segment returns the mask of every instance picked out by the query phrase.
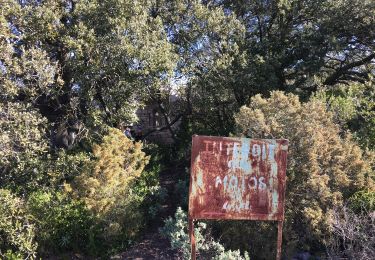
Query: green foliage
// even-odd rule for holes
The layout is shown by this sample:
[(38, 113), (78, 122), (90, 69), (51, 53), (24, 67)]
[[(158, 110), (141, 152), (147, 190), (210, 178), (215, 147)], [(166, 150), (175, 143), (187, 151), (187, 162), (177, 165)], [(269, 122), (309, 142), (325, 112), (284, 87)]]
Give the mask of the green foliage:
[[(186, 115), (185, 119), (194, 133), (226, 134), (231, 128), (231, 113), (237, 106), (233, 92), (226, 79), (230, 77), (230, 68), (233, 62), (245, 60), (244, 53), (239, 51), (245, 34), (245, 26), (237, 18), (234, 12), (227, 12), (220, 6), (213, 4), (206, 5), (200, 1), (160, 1), (163, 8), (157, 9), (169, 33), (170, 41), (175, 44), (176, 51), (179, 55), (179, 60), (177, 64), (177, 85), (182, 101), (180, 111)], [(188, 140), (192, 139), (189, 135)], [(180, 83), (180, 74), (182, 79)]]
[(91, 157), (90, 153), (87, 151), (65, 151), (61, 149), (55, 153), (49, 154), (44, 163), (44, 171), (46, 171), (48, 176), (48, 181), (49, 187), (51, 186), (57, 189), (66, 182), (70, 182), (74, 180), (74, 178), (78, 176), (82, 173), (88, 170), (88, 167), (90, 167)]
[[(95, 232), (94, 220), (91, 214), (86, 208), (84, 203), (71, 199), (62, 193), (54, 192), (45, 192), (39, 191), (31, 194), (27, 202), (28, 211), (33, 216), (36, 228), (37, 235), (36, 239), (39, 245), (38, 250), (40, 254), (70, 250), (81, 252), (89, 252), (90, 249), (95, 246), (90, 239), (96, 235)], [(99, 240), (93, 243), (99, 243)]]
[(1, 187), (7, 187), (20, 194), (24, 195), (36, 190), (48, 187), (57, 187), (65, 181), (69, 181), (80, 174), (84, 169), (90, 159), (88, 152), (68, 152), (61, 150), (54, 152), (48, 149), (47, 126), (47, 120), (35, 109), (28, 105), (21, 103), (6, 102), (0, 103), (0, 156), (2, 159), (0, 162), (0, 183)]
[(31, 217), (26, 210), (24, 201), (21, 199), (16, 197), (9, 191), (4, 189), (0, 189), (0, 258), (22, 259), (31, 258), (31, 259), (35, 258), (36, 254), (37, 243), (35, 241), (35, 229)]
[[(208, 259), (223, 260), (227, 259), (236, 260), (246, 260), (250, 259), (247, 252), (242, 257), (239, 250), (231, 251), (233, 250), (225, 250), (224, 246), (218, 242), (214, 240), (206, 230), (207, 226), (205, 223), (199, 222), (195, 224), (194, 232), (196, 241), (196, 246), (198, 255), (198, 259)], [(170, 240), (172, 249), (177, 249), (181, 254), (183, 259), (190, 259), (190, 250), (191, 246), (188, 231), (188, 222), (186, 213), (178, 206), (173, 220), (172, 216), (165, 220), (165, 226), (159, 230), (162, 235)]]
[(162, 163), (163, 159), (163, 155), (161, 154), (157, 145), (150, 144), (143, 147), (144, 152), (148, 155), (149, 161), (140, 175), (135, 181), (134, 188), (136, 193), (143, 197), (150, 194), (150, 190), (154, 188), (154, 189), (158, 187), (159, 183), (159, 173), (162, 171), (163, 167)]
[(375, 146), (375, 109), (375, 85), (373, 81), (369, 81), (362, 84), (358, 83), (354, 83), (349, 85), (339, 85), (334, 88), (324, 90), (319, 92), (314, 95), (317, 99), (322, 100), (327, 103), (328, 107), (334, 114), (336, 119), (347, 129), (354, 133), (355, 136), (361, 144), (363, 146), (373, 150)]
[(318, 242), (325, 243), (330, 231), (330, 216), (334, 207), (342, 205), (344, 200), (356, 191), (365, 188), (374, 189), (374, 183), (372, 177), (371, 162), (364, 156), (362, 151), (349, 135), (342, 134), (338, 125), (334, 122), (332, 113), (327, 110), (324, 103), (314, 99), (305, 103), (301, 103), (297, 96), (290, 94), (286, 95), (282, 92), (277, 91), (271, 93), (270, 98), (263, 98), (259, 95), (253, 97), (249, 106), (242, 107), (239, 113), (235, 115), (238, 129), (238, 133), (242, 133), (251, 138), (282, 138), (289, 139), (286, 200), (286, 219), (284, 231), (286, 243), (290, 249), (295, 246), (307, 249)]
[(2, 158), (0, 162), (0, 172), (2, 172), (0, 179), (0, 186), (7, 187), (20, 192), (24, 192), (29, 189), (35, 189), (46, 177), (41, 170), (41, 158), (47, 151), (47, 140), (44, 133), (46, 121), (36, 110), (29, 106), (18, 103), (0, 103), (0, 157)]
[(367, 190), (362, 190), (364, 191), (359, 191), (353, 194), (349, 199), (349, 208), (355, 212), (374, 212), (375, 210), (375, 191)]
[[(213, 221), (209, 223), (212, 232), (215, 237), (220, 237), (221, 242), (228, 248), (238, 248), (241, 250), (246, 250), (252, 259), (275, 259), (276, 253), (277, 223), (266, 221), (242, 221), (238, 220), (234, 221), (224, 221)], [(283, 255), (290, 247), (291, 241), (285, 240), (287, 234), (285, 231), (283, 234), (283, 247), (282, 245)]]
[(25, 34), (20, 33), (22, 25), (25, 24), (25, 16), (28, 16), (24, 9), (17, 2), (12, 0), (8, 1), (1, 0), (0, 5), (3, 7), (0, 14), (0, 32), (3, 36), (0, 40), (0, 57), (2, 68), (0, 75), (0, 101), (27, 101), (34, 104), (37, 98), (44, 94), (54, 96), (59, 92), (62, 83), (59, 74), (59, 68), (57, 62), (50, 58), (47, 51), (35, 45), (27, 45), (25, 39)]
[[(374, 81), (374, 0), (201, 1), (163, 0), (159, 1), (101, 0), (54, 0), (32, 1), (0, 0), (0, 188), (6, 188), (27, 198), (33, 191), (42, 190), (29, 198), (30, 203), (47, 205), (53, 209), (50, 216), (45, 210), (40, 217), (40, 229), (64, 230), (64, 220), (57, 217), (64, 208), (72, 219), (87, 218), (83, 206), (92, 214), (93, 227), (98, 228), (107, 242), (118, 239), (122, 242), (133, 239), (143, 225), (143, 215), (155, 215), (165, 190), (158, 188), (158, 174), (162, 169), (160, 163), (187, 165), (191, 134), (227, 135), (236, 131), (234, 113), (251, 100), (253, 107), (242, 109), (236, 118), (239, 124), (251, 128), (253, 137), (288, 137), (292, 143), (288, 181), (289, 206), (295, 206), (295, 213), (288, 211), (286, 227), (290, 245), (322, 241), (327, 227), (325, 223), (334, 205), (339, 205), (356, 191), (366, 187), (372, 190), (373, 170), (349, 135), (340, 132), (340, 127), (350, 130), (363, 147), (375, 148)], [(124, 122), (129, 123), (137, 121), (135, 110), (151, 100), (166, 108), (172, 93), (179, 95), (179, 101), (169, 109), (183, 120), (177, 138), (180, 146), (159, 149), (154, 161), (144, 170), (147, 159), (141, 150), (141, 145), (125, 140), (121, 132), (112, 130), (106, 135), (107, 129)], [(50, 141), (46, 136), (51, 135), (68, 120), (81, 121), (89, 137), (74, 151), (54, 151), (48, 148)], [(252, 96), (260, 93), (266, 95), (276, 89), (298, 93), (305, 101), (312, 92), (322, 89), (316, 99), (302, 105), (295, 97), (286, 102), (281, 95), (273, 101)], [(64, 182), (73, 199), (68, 199), (57, 192)], [(177, 187), (181, 194), (186, 193), (186, 182), (180, 182)], [(6, 253), (8, 258), (19, 258), (18, 249)], [(47, 243), (48, 232), (41, 231), (41, 243)], [(327, 113), (319, 99), (328, 105), (331, 112)], [(61, 249), (65, 248), (51, 243), (50, 248)], [(79, 236), (72, 231), (65, 231), (72, 237)], [(77, 229), (86, 234), (83, 226)], [(334, 124), (333, 120), (338, 120), (341, 126)], [(92, 150), (94, 141), (99, 144)], [(186, 198), (176, 196), (181, 202)], [(260, 226), (263, 231), (270, 226)]]
[(15, 253), (11, 250), (8, 250), (4, 255), (3, 253), (4, 258), (8, 260), (22, 260), (25, 258), (23, 258), (21, 253)]
[(145, 222), (150, 225), (154, 225), (156, 220), (158, 220), (158, 216), (162, 209), (162, 204), (164, 203), (167, 196), (167, 191), (164, 187), (160, 187), (159, 182), (159, 176), (160, 172), (164, 169), (164, 157), (160, 150), (158, 146), (154, 144), (149, 144), (144, 146), (144, 152), (148, 155), (149, 159), (149, 163), (145, 167), (141, 174), (133, 183), (132, 187), (135, 193), (142, 198), (141, 208)]
[[(316, 0), (308, 1), (294, 0), (292, 1), (217, 1), (195, 10), (196, 2), (178, 3), (173, 2), (167, 6), (173, 11), (187, 10), (183, 12), (186, 22), (183, 18), (177, 21), (188, 26), (177, 29), (172, 38), (182, 50), (189, 50), (189, 55), (180, 55), (183, 59), (182, 64), (191, 64), (195, 69), (187, 70), (185, 75), (190, 79), (182, 91), (187, 104), (187, 112), (192, 115), (190, 119), (195, 133), (204, 133), (212, 135), (225, 135), (234, 130), (233, 113), (249, 102), (251, 97), (257, 94), (267, 95), (272, 89), (298, 93), (302, 98), (306, 98), (313, 92), (323, 87), (329, 88), (341, 84), (362, 83), (372, 79), (373, 72), (374, 46), (373, 42), (375, 25), (373, 17), (375, 6), (373, 0), (337, 0)], [(210, 27), (210, 18), (199, 20), (195, 17), (207, 10), (215, 15), (216, 24), (223, 30), (218, 31)], [(174, 29), (175, 23), (171, 23), (170, 28)], [(223, 31), (231, 32), (224, 36)], [(215, 55), (218, 50), (219, 58)], [(204, 17), (211, 16), (207, 13)]]
[[(39, 4), (29, 3), (21, 8), (22, 22), (19, 29), (23, 31), (23, 40), (30, 45), (38, 45), (51, 54), (55, 54), (57, 62), (63, 69), (59, 73), (63, 84), (62, 89), (70, 93), (70, 98), (64, 101), (68, 110), (64, 112), (72, 115), (76, 112), (85, 114), (87, 120), (94, 125), (99, 125), (103, 123), (113, 125), (123, 121), (134, 122), (136, 118), (134, 113), (136, 108), (140, 105), (139, 101), (144, 97), (147, 89), (158, 89), (163, 85), (175, 66), (175, 55), (164, 31), (162, 22), (159, 17), (154, 18), (149, 16), (150, 2), (142, 1), (136, 4), (130, 1), (107, 0), (109, 1), (44, 1)], [(61, 93), (56, 92), (49, 98), (48, 103), (59, 97)], [(72, 89), (71, 84), (79, 85), (79, 91)], [(54, 90), (58, 88), (56, 80)]]
[[(189, 186), (189, 181), (188, 179), (184, 179), (178, 181), (175, 186), (175, 193), (174, 195), (178, 205), (183, 209), (186, 210), (188, 209), (188, 204)], [(190, 169), (186, 168), (186, 172), (187, 172), (186, 176), (189, 177), (189, 170)]]
[[(344, 125), (355, 117), (357, 112), (356, 107), (356, 100), (352, 97), (351, 93), (347, 93), (347, 95), (343, 93), (342, 93), (339, 93), (344, 95), (336, 95), (338, 96), (329, 95), (329, 93), (321, 91), (322, 92), (318, 92), (313, 96), (320, 100), (327, 103), (329, 110), (333, 112), (334, 114), (335, 119), (342, 125)], [(344, 93), (344, 87), (342, 90)], [(341, 92), (341, 88), (340, 91)]]

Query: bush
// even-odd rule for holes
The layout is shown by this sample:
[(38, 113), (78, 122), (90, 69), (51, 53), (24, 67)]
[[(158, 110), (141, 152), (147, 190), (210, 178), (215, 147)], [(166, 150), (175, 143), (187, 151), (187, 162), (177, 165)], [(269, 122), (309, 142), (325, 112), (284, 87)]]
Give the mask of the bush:
[[(311, 250), (315, 246), (328, 242), (332, 212), (335, 207), (342, 205), (344, 200), (362, 188), (374, 189), (374, 183), (370, 176), (371, 172), (370, 162), (365, 158), (359, 146), (354, 142), (349, 134), (341, 133), (339, 125), (334, 122), (333, 114), (327, 110), (325, 104), (319, 100), (313, 99), (306, 103), (301, 103), (297, 96), (277, 91), (271, 93), (270, 98), (262, 98), (259, 94), (252, 98), (249, 106), (243, 106), (235, 116), (238, 132), (250, 138), (282, 138), (289, 139), (286, 200), (286, 206), (284, 232), (285, 242), (291, 251), (296, 247)], [(262, 241), (260, 236), (253, 239)], [(233, 244), (237, 242), (232, 239)]]
[(8, 188), (20, 194), (24, 194), (39, 187), (40, 183), (44, 181), (48, 177), (41, 170), (41, 160), (48, 149), (48, 140), (45, 135), (45, 130), (46, 120), (42, 117), (38, 111), (29, 106), (18, 103), (0, 103), (0, 173), (0, 186)]
[[(188, 209), (188, 204), (189, 186), (189, 181), (184, 179), (185, 180), (177, 180), (179, 181), (175, 184), (174, 191), (174, 197), (177, 202), (177, 206), (178, 205), (183, 209)], [(188, 168), (185, 170), (188, 171)]]
[(149, 160), (147, 165), (145, 165), (144, 169), (140, 175), (135, 181), (134, 185), (134, 189), (137, 194), (143, 197), (153, 194), (155, 190), (159, 189), (159, 173), (162, 171), (163, 167), (162, 163), (163, 159), (158, 146), (153, 144), (149, 144), (143, 148), (145, 152), (148, 156)]
[(156, 218), (162, 210), (162, 206), (167, 196), (167, 190), (159, 185), (159, 174), (161, 170), (162, 166), (159, 162), (156, 157), (151, 157), (151, 164), (147, 165), (145, 169), (141, 174), (139, 178), (138, 177), (132, 186), (134, 191), (142, 200), (141, 205), (140, 205), (145, 222), (151, 225), (154, 225), (155, 220), (160, 220)]
[(360, 213), (355, 213), (345, 206), (334, 210), (332, 221), (332, 229), (333, 229), (331, 242), (327, 248), (329, 259), (354, 259), (369, 260), (374, 259), (375, 251), (375, 212), (369, 212), (363, 211)]
[(75, 177), (79, 176), (81, 173), (85, 172), (90, 165), (91, 158), (89, 152), (82, 152), (66, 151), (62, 149), (53, 154), (49, 155), (45, 163), (45, 170), (48, 175), (48, 183), (44, 186), (52, 187), (58, 190), (64, 183), (73, 181)]
[(142, 143), (134, 143), (129, 139), (118, 129), (110, 129), (108, 135), (104, 136), (102, 143), (93, 147), (93, 158), (83, 172), (75, 178), (71, 185), (65, 184), (66, 191), (71, 192), (75, 198), (84, 202), (88, 209), (93, 215), (97, 221), (97, 225), (101, 227), (101, 233), (104, 239), (107, 243), (112, 245), (116, 242), (121, 243), (127, 243), (136, 237), (144, 223), (141, 208), (141, 204), (144, 198), (134, 191), (135, 179), (139, 178), (143, 170), (149, 159), (142, 150)]
[(359, 213), (363, 211), (366, 212), (371, 212), (375, 211), (375, 191), (365, 190), (357, 192), (350, 197), (349, 201), (349, 205), (350, 209), (357, 213)]
[[(243, 260), (250, 259), (246, 251), (244, 255), (246, 256), (242, 257), (239, 250), (232, 251), (230, 250), (226, 251), (223, 245), (213, 239), (210, 235), (206, 230), (207, 226), (205, 223), (197, 222), (194, 230), (195, 234), (197, 254), (200, 259), (231, 260), (229, 259), (238, 260)], [(165, 220), (165, 226), (160, 229), (161, 234), (165, 237), (169, 239), (171, 244), (172, 249), (177, 249), (180, 253), (184, 259), (190, 259), (190, 250), (191, 246), (188, 233), (188, 221), (186, 213), (179, 207), (176, 212), (174, 219), (170, 217)]]
[(42, 254), (46, 252), (56, 252), (70, 250), (82, 252), (87, 252), (95, 245), (90, 244), (90, 238), (94, 236), (93, 231), (95, 228), (93, 219), (83, 203), (78, 201), (72, 200), (63, 194), (58, 192), (46, 192), (41, 191), (31, 194), (27, 203), (29, 212), (33, 215), (36, 225), (37, 239), (39, 246), (38, 251)]
[(35, 236), (35, 230), (31, 217), (27, 212), (23, 200), (15, 196), (9, 191), (4, 189), (0, 189), (0, 258), (10, 259), (35, 258), (37, 245), (34, 238)]
[(329, 110), (333, 112), (336, 119), (346, 128), (353, 132), (359, 142), (362, 146), (373, 150), (375, 147), (375, 102), (374, 103), (375, 95), (375, 85), (373, 81), (362, 83), (340, 84), (333, 87), (331, 86), (326, 90), (315, 93), (314, 96), (319, 99), (324, 101), (327, 105)]

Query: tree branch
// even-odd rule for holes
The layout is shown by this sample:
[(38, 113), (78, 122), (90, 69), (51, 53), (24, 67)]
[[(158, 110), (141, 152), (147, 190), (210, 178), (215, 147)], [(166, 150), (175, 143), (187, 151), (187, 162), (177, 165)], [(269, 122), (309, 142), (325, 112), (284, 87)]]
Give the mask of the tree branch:
[[(180, 120), (180, 119), (183, 115), (184, 114), (180, 114), (176, 116), (174, 120), (170, 121), (166, 126), (160, 128), (156, 128), (151, 130), (142, 136), (142, 139), (144, 139), (151, 134), (158, 131), (169, 130), (176, 122)], [(174, 135), (174, 138), (172, 137), (175, 141), (176, 140)]]
[(359, 66), (363, 65), (369, 62), (374, 58), (375, 58), (375, 53), (372, 53), (372, 54), (362, 59), (348, 64), (336, 70), (333, 74), (328, 77), (327, 78), (324, 82), (325, 85), (334, 85), (343, 75), (348, 73), (348, 70), (352, 69)]

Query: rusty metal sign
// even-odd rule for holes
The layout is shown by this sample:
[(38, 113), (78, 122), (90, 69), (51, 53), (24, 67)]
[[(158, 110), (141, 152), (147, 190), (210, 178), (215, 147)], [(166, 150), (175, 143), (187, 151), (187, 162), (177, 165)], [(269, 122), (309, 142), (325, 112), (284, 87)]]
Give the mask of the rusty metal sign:
[(192, 144), (191, 170), (189, 200), (189, 219), (231, 219), (254, 220), (270, 220), (279, 221), (279, 229), (284, 217), (284, 202), (288, 140), (258, 139), (200, 136), (194, 136)]

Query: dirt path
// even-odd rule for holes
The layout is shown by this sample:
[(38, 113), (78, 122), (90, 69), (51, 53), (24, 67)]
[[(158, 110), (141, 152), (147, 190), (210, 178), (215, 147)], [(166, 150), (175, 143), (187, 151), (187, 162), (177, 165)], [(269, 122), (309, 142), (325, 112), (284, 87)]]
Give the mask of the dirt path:
[(160, 214), (160, 218), (156, 221), (153, 224), (145, 235), (142, 241), (132, 246), (130, 249), (116, 257), (113, 259), (126, 259), (143, 260), (160, 259), (164, 260), (175, 259), (181, 259), (176, 251), (171, 250), (169, 241), (161, 236), (157, 230), (164, 224), (162, 220), (174, 214), (176, 207), (174, 188), (179, 178), (179, 174), (183, 174), (183, 168), (174, 168), (174, 167), (164, 171), (160, 173), (160, 186), (166, 188), (168, 194), (165, 202), (162, 206), (162, 211)]
[(169, 248), (169, 241), (163, 238), (156, 232), (146, 235), (142, 241), (135, 245), (126, 252), (120, 255), (119, 259), (127, 259), (142, 260), (161, 259), (165, 260), (174, 259), (180, 259), (177, 253)]

